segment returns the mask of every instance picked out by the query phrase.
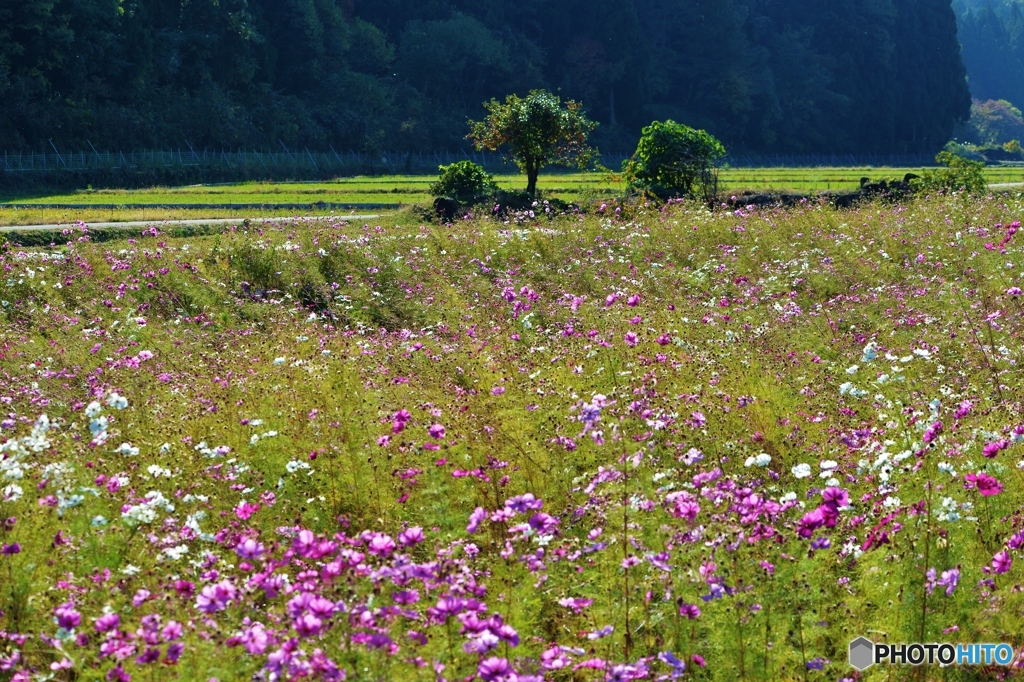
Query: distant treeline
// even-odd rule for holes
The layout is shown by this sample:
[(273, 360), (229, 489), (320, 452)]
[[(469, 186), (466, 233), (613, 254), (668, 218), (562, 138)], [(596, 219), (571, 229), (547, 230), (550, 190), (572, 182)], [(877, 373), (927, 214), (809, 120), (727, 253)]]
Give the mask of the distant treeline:
[(1020, 2), (1007, 0), (957, 0), (956, 5), (959, 21), (959, 34), (962, 45), (963, 59), (969, 75), (969, 85), (972, 95), (979, 100), (1006, 100), (1020, 107), (1024, 107), (1024, 9)]
[(957, 123), (969, 116), (970, 102), (951, 0), (340, 0), (3, 0), (0, 4), (0, 149), (43, 151), (55, 147), (99, 150), (181, 148), (289, 148), (421, 151), (465, 148), (466, 119), (482, 117), (484, 100), (543, 86), (584, 103), (590, 116), (602, 123), (594, 140), (607, 151), (631, 151), (644, 124), (669, 117), (711, 131), (733, 151), (744, 153), (933, 153), (949, 139)]

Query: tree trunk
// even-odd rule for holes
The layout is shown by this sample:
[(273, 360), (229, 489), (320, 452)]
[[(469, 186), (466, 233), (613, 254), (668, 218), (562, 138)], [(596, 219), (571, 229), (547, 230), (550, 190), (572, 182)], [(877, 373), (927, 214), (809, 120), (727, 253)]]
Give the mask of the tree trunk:
[(533, 163), (528, 163), (526, 170), (527, 170), (528, 182), (527, 193), (532, 196), (536, 196), (536, 190), (539, 172), (539, 164)]

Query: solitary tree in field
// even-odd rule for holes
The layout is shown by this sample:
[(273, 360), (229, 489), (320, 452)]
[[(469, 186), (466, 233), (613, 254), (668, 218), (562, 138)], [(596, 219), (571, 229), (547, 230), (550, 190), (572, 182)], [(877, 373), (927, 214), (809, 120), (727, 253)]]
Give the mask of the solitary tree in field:
[(467, 138), (473, 141), (477, 150), (497, 150), (503, 147), (506, 161), (512, 160), (528, 178), (527, 192), (532, 195), (536, 193), (537, 178), (542, 167), (552, 163), (583, 168), (588, 165), (595, 151), (587, 143), (588, 136), (598, 126), (584, 115), (581, 104), (571, 100), (562, 105), (560, 98), (545, 90), (533, 90), (524, 99), (510, 94), (503, 104), (493, 99), (484, 105), (489, 115), (481, 122), (470, 121), (471, 131)]

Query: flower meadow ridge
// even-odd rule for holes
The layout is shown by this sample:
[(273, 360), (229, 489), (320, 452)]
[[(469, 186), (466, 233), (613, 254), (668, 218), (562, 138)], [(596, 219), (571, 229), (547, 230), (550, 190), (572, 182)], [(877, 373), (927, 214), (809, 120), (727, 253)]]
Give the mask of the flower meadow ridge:
[[(710, 212), (691, 203), (558, 215), (541, 202), (530, 211), (409, 227), (405, 213), (380, 224), (255, 225), (212, 236), (173, 239), (154, 228), (123, 242), (93, 243), (84, 224), (66, 232), (62, 246), (2, 249), (0, 372), (0, 680), (404, 680), (510, 682), (552, 681), (869, 679), (846, 665), (847, 643), (863, 634), (878, 642), (1009, 642), (1021, 651), (1024, 447), (1020, 198), (950, 196), (837, 211), (825, 205)], [(957, 670), (958, 680), (1019, 677), (1024, 658), (1008, 666)], [(901, 679), (936, 670), (890, 669)]]

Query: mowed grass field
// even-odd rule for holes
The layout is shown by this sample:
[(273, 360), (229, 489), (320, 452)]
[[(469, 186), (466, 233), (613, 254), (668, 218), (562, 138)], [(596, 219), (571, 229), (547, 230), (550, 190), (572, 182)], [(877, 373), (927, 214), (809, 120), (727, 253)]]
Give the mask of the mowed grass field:
[[(325, 182), (263, 182), (177, 187), (155, 187), (135, 190), (107, 189), (0, 197), (0, 225), (69, 224), (77, 221), (92, 222), (149, 221), (212, 218), (251, 218), (335, 214), (347, 212), (346, 207), (388, 209), (432, 202), (429, 188), (435, 177), (419, 175), (342, 178)], [(722, 192), (765, 191), (793, 192), (844, 191), (856, 189), (862, 176), (873, 180), (900, 178), (907, 172), (921, 173), (919, 168), (851, 168), (725, 169), (720, 175)], [(620, 177), (607, 173), (552, 173), (541, 176), (539, 187), (545, 197), (582, 203), (620, 194), (626, 189)], [(992, 167), (984, 171), (991, 184), (1024, 183), (1024, 167)], [(526, 179), (520, 174), (496, 175), (499, 185), (506, 189), (524, 188)]]

